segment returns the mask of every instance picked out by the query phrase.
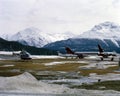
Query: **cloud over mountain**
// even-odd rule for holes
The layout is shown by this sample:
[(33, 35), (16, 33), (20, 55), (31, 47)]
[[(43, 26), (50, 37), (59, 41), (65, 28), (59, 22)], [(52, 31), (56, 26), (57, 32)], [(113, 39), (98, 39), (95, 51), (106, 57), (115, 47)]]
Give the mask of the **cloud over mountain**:
[(120, 14), (119, 9), (120, 1), (118, 0), (98, 0), (100, 1), (92, 0), (58, 0), (60, 1), (56, 0), (0, 0), (0, 25), (0, 34), (4, 33), (8, 34), (6, 33), (12, 34), (17, 32), (22, 29), (28, 28), (31, 26), (36, 27), (46, 32), (57, 33), (55, 32), (63, 33), (67, 31), (69, 31), (73, 32), (77, 34), (81, 33), (89, 29), (94, 25), (107, 20), (110, 21), (116, 22), (120, 22), (120, 18), (119, 20)]

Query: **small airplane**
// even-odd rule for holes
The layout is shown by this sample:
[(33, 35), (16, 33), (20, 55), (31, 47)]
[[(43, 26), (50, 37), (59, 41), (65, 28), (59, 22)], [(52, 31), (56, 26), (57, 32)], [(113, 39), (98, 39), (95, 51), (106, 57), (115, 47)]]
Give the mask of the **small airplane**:
[(105, 59), (103, 58), (107, 58), (111, 57), (111, 61), (113, 61), (115, 56), (117, 56), (117, 53), (113, 52), (104, 52), (103, 48), (98, 44), (98, 47), (99, 51), (98, 56), (101, 56), (101, 60)]
[(101, 60), (104, 60), (104, 58), (111, 58), (111, 61), (113, 61), (115, 56), (116, 56), (118, 55), (114, 52), (104, 52), (104, 51), (100, 45), (98, 43), (98, 46), (99, 52), (76, 52), (72, 51), (69, 47), (66, 47), (65, 49), (67, 52), (67, 54), (72, 54), (81, 59), (82, 58), (90, 56), (95, 55), (101, 58)]
[(23, 50), (22, 50), (19, 55), (20, 55), (21, 60), (31, 60), (33, 58), (31, 58), (29, 53), (27, 51)]

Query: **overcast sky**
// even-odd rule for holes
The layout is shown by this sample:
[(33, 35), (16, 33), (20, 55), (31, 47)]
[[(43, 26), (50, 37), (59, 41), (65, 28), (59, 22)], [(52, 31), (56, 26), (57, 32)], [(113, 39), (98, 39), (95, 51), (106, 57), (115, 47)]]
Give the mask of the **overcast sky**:
[(61, 32), (63, 33), (67, 31), (68, 32), (72, 32), (76, 34), (79, 34), (90, 29), (96, 24), (102, 23), (106, 21), (109, 21), (114, 22), (120, 24), (120, 0), (0, 0), (0, 34), (12, 34), (25, 29), (25, 28), (34, 27), (39, 28), (41, 31), (49, 33), (54, 33)]

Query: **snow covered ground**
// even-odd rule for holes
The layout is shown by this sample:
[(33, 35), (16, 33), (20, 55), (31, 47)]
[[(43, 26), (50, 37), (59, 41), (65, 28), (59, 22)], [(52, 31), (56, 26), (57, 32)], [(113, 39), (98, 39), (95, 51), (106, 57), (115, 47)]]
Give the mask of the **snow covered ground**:
[[(0, 52), (0, 60), (20, 60), (20, 57), (12, 54), (12, 52)], [(31, 55), (29, 56), (33, 59), (52, 59), (61, 58), (65, 58), (60, 56), (54, 55)]]
[(119, 64), (117, 62), (103, 61), (99, 62), (93, 62), (89, 64), (84, 66), (80, 66), (80, 68), (86, 68), (84, 69), (89, 68), (87, 69), (91, 68), (104, 69), (109, 68), (107, 67), (117, 66)]
[(83, 60), (81, 61), (68, 61), (62, 62), (64, 61), (59, 62), (61, 61), (57, 62), (52, 62), (44, 64), (47, 66), (54, 65), (69, 63), (88, 63), (88, 62)]
[(60, 56), (54, 55), (31, 55), (31, 58), (34, 59), (50, 59), (61, 58), (65, 58)]
[(111, 90), (105, 91), (92, 90), (78, 89), (71, 89), (62, 85), (51, 84), (45, 83), (41, 81), (36, 80), (30, 73), (25, 72), (25, 73), (22, 74), (17, 76), (9, 77), (0, 77), (0, 96), (74, 96), (72, 95), (77, 96), (120, 96), (120, 92), (115, 91)]
[[(56, 75), (57, 73), (59, 77), (57, 80), (53, 79), (55, 80), (48, 79), (50, 80), (37, 80), (34, 76), (27, 72), (17, 76), (7, 77), (0, 77), (0, 96), (120, 96), (120, 92), (111, 90), (107, 90), (103, 91), (95, 90), (77, 89), (72, 89), (67, 85), (65, 83), (72, 85), (80, 85), (84, 83), (88, 83), (98, 82), (98, 79), (101, 79), (101, 81), (118, 80), (120, 80), (120, 74), (109, 73), (104, 75), (98, 75), (94, 73), (93, 73), (88, 76), (79, 76), (77, 77), (77, 72), (68, 72), (60, 71), (62, 72), (54, 71), (56, 72), (52, 71), (54, 73), (50, 73), (50, 71), (39, 71), (36, 74), (40, 76), (49, 73), (50, 75), (53, 74), (53, 76), (58, 76)], [(93, 57), (90, 61), (90, 59), (86, 60), (77, 60), (69, 61), (69, 59), (65, 61), (57, 61), (53, 60), (53, 62), (45, 63), (43, 64), (46, 66), (52, 67), (50, 66), (55, 65), (56, 65), (68, 63), (74, 63), (72, 64), (79, 63), (87, 63), (88, 65), (81, 66), (77, 69), (82, 68), (87, 68), (85, 69), (94, 68), (99, 69), (103, 68), (105, 69), (111, 66), (117, 66), (118, 62), (114, 61), (100, 61), (94, 60), (93, 62)], [(58, 58), (62, 58), (64, 57), (54, 56), (33, 56), (35, 60), (36, 59), (40, 59), (40, 60), (44, 58), (49, 59), (49, 58), (53, 59)], [(76, 76), (77, 78), (59, 78), (63, 76), (63, 75), (68, 76)], [(9, 64), (5, 65), (2, 65), (2, 67), (12, 67), (15, 65), (13, 64)], [(54, 84), (55, 82), (59, 83), (60, 82), (64, 83), (62, 85)], [(21, 70), (16, 69), (15, 72)]]

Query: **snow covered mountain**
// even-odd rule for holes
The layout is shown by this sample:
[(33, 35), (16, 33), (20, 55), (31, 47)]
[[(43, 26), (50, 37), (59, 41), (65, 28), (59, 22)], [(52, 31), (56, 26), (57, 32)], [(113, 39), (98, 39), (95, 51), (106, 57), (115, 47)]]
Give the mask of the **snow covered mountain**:
[(76, 35), (70, 32), (64, 32), (66, 33), (61, 33), (51, 34), (47, 34), (49, 35), (52, 42), (60, 41), (63, 40), (67, 40), (65, 39), (76, 37)]
[(83, 33), (84, 34), (79, 35), (78, 38), (82, 38), (95, 39), (100, 39), (104, 41), (106, 39), (108, 39), (112, 41), (115, 45), (119, 47), (119, 43), (118, 45), (117, 41), (120, 41), (120, 26), (119, 25), (112, 22), (105, 22), (98, 25), (95, 25), (92, 29), (88, 31)]
[(31, 27), (33, 28), (28, 28), (24, 30), (17, 33), (11, 37), (7, 39), (10, 40), (11, 42), (11, 40), (20, 42), (21, 43), (25, 45), (28, 45), (38, 47), (42, 47), (47, 44), (53, 42), (66, 39), (70, 38), (70, 37), (74, 35), (69, 36), (71, 35), (67, 34), (48, 34), (44, 32), (43, 32), (40, 30), (36, 28), (35, 28)]
[(95, 25), (92, 29), (79, 35), (79, 36), (69, 39), (53, 43), (45, 45), (44, 47), (46, 48), (53, 49), (60, 51), (63, 51), (64, 50), (64, 46), (68, 46), (72, 48), (73, 49), (75, 50), (73, 51), (98, 51), (97, 44), (98, 44), (102, 45), (103, 49), (104, 47), (106, 51), (115, 51), (120, 53), (120, 27), (119, 25), (112, 22), (105, 22), (98, 25)]
[(86, 32), (85, 32), (78, 37), (82, 38), (92, 38), (107, 39), (111, 39), (120, 40), (120, 26), (119, 25), (112, 22), (105, 22), (98, 25), (95, 25), (92, 29)]
[(47, 34), (45, 34), (38, 29), (36, 28), (28, 28), (24, 30), (17, 33), (10, 38), (9, 39), (9, 40), (18, 41), (23, 44), (25, 45), (29, 45), (34, 46), (41, 47), (46, 44), (50, 42), (51, 41), (49, 41), (44, 37), (47, 37)]
[[(103, 47), (111, 47), (112, 48), (111, 51), (115, 50), (120, 47), (120, 27), (119, 25), (112, 22), (106, 22), (96, 25), (90, 30), (81, 34), (78, 36), (76, 36), (70, 32), (64, 33), (65, 34), (60, 33), (54, 34), (49, 33), (49, 34), (42, 31), (36, 28), (28, 28), (17, 33), (10, 38), (7, 36), (6, 35), (7, 40), (12, 41), (10, 40), (18, 41), (23, 44), (33, 46), (39, 47), (43, 47), (43, 46), (50, 49), (57, 49), (64, 48), (64, 46), (74, 46), (74, 48), (75, 48), (82, 51), (87, 51), (91, 50), (91, 45), (93, 50), (94, 49), (97, 50), (96, 45), (99, 43), (103, 45)], [(82, 46), (83, 48), (80, 47)], [(108, 49), (110, 48), (106, 48)]]

